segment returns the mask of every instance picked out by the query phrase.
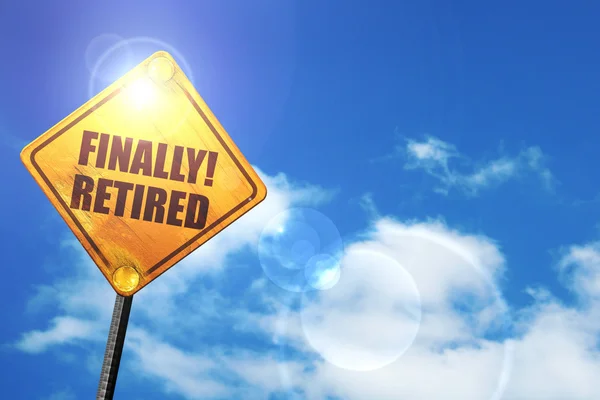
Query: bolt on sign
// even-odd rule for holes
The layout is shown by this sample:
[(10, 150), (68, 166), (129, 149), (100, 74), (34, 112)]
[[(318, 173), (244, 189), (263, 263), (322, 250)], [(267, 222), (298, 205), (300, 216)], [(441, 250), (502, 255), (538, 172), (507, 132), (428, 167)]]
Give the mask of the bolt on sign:
[(21, 154), (22, 161), (117, 293), (127, 297), (135, 293), (262, 201), (267, 193), (265, 185), (212, 113), (171, 55), (165, 52), (157, 52), (24, 148)]

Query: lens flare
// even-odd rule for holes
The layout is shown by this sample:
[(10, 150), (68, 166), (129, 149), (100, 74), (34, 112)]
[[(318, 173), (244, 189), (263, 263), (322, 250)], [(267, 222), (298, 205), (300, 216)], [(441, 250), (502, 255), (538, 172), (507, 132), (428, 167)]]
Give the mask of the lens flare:
[(303, 296), (301, 319), (306, 339), (315, 350), (328, 362), (343, 369), (355, 371), (369, 371), (383, 367), (397, 360), (412, 344), (419, 330), (421, 319), (421, 309), (420, 294), (412, 277), (397, 261), (383, 253), (367, 250), (356, 249), (349, 251), (342, 261), (342, 273), (337, 284), (328, 290), (313, 294), (308, 293)]
[(155, 97), (155, 90), (153, 82), (147, 77), (142, 77), (135, 81), (125, 89), (130, 102), (132, 106), (138, 110), (141, 110), (151, 105)]
[(261, 235), (258, 247), (258, 253), (262, 268), (269, 279), (278, 286), (289, 291), (301, 292), (329, 287), (334, 279), (343, 250), (343, 243), (338, 230), (334, 223), (322, 213), (310, 208), (293, 208), (276, 215), (267, 225)]
[(102, 57), (106, 52), (124, 41), (124, 38), (116, 34), (106, 33), (95, 37), (90, 41), (85, 51), (85, 62), (89, 72), (93, 74), (99, 85), (105, 85), (117, 79), (127, 70), (127, 66), (131, 66), (135, 64), (133, 54), (130, 48), (124, 46), (116, 48), (109, 57)]
[[(194, 74), (189, 64), (181, 52), (168, 43), (151, 37), (135, 37), (118, 41), (117, 38), (111, 35), (109, 39), (105, 38), (101, 39), (102, 46), (95, 45), (94, 43), (90, 43), (90, 47), (99, 48), (88, 57), (93, 65), (91, 69), (91, 76), (88, 85), (88, 95), (90, 98), (106, 87), (109, 83), (116, 80), (136, 65), (137, 63), (156, 51), (166, 51), (173, 55), (192, 84), (195, 84)], [(97, 54), (100, 50), (104, 50), (101, 54)]]

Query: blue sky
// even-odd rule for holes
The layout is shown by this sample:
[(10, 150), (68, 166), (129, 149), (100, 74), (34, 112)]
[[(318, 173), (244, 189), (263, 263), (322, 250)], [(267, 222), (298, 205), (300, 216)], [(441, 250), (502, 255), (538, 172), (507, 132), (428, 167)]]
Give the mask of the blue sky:
[[(600, 5), (584, 2), (373, 1), (255, 0), (170, 2), (4, 2), (0, 7), (0, 169), (4, 182), (2, 238), (4, 278), (2, 282), (1, 385), (8, 398), (58, 400), (89, 398), (95, 393), (115, 294), (20, 162), (19, 153), (24, 146), (157, 49), (171, 51), (248, 160), (259, 170), (270, 192), (266, 201), (135, 296), (116, 398), (139, 399), (541, 399), (599, 399), (600, 265), (598, 170), (600, 68), (598, 16)], [(277, 263), (298, 242), (329, 250), (335, 266), (321, 289), (297, 294)], [(283, 220), (283, 232), (275, 234), (268, 227)], [(307, 269), (308, 282), (315, 282), (314, 270)]]

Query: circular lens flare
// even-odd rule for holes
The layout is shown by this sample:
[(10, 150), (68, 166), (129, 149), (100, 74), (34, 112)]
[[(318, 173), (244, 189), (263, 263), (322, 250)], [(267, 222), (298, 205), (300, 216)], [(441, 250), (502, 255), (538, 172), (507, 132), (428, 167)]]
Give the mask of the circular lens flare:
[[(133, 63), (133, 54), (130, 48), (123, 46), (118, 46), (118, 44), (123, 42), (124, 38), (116, 34), (106, 33), (95, 37), (89, 42), (85, 52), (85, 62), (88, 69), (95, 79), (104, 85), (119, 78), (126, 70), (125, 68)], [(104, 56), (110, 48), (114, 48), (109, 57)]]
[(262, 268), (269, 279), (281, 288), (295, 292), (302, 292), (326, 287), (332, 282), (328, 269), (336, 269), (343, 251), (343, 243), (338, 230), (334, 223), (322, 213), (310, 208), (293, 208), (280, 213), (270, 220), (261, 234), (258, 247), (258, 253)]
[[(381, 368), (397, 360), (412, 344), (419, 330), (421, 319), (421, 308), (420, 295), (412, 276), (394, 259), (382, 253), (368, 250), (351, 250), (342, 261), (342, 272), (336, 285), (328, 290), (304, 295), (301, 313), (301, 320), (305, 336), (312, 347), (328, 362), (340, 368), (355, 371), (368, 371)], [(326, 260), (324, 267), (328, 270), (331, 260)], [(327, 272), (316, 276), (324, 277), (335, 272)]]

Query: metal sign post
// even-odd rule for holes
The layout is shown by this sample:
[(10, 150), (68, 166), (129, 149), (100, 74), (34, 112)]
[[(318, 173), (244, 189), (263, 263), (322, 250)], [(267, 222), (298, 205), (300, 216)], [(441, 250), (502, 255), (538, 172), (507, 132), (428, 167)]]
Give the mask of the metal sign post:
[(114, 307), (101, 373), (96, 400), (112, 400), (114, 395), (119, 367), (123, 349), (130, 312), (132, 304), (133, 296), (124, 297), (117, 293)]

